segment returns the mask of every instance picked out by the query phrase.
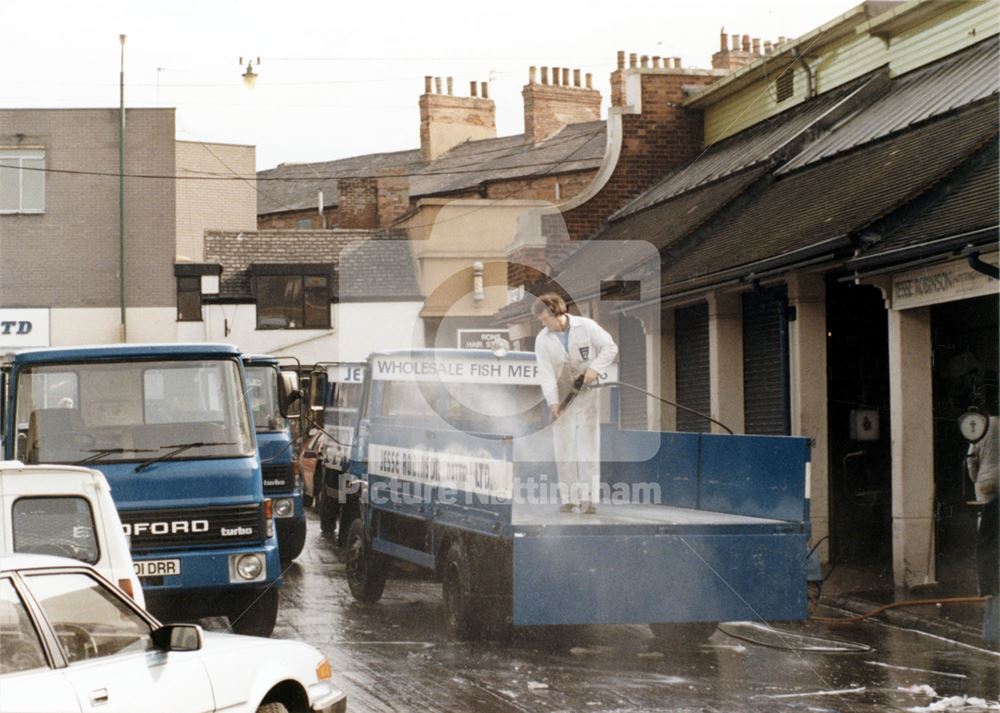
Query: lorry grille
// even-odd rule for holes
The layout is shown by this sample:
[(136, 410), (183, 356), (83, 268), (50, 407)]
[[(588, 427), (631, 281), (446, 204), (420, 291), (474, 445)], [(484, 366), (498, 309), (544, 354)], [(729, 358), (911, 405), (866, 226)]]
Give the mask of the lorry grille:
[(119, 511), (126, 534), (131, 537), (131, 550), (135, 551), (175, 546), (218, 545), (234, 545), (264, 541), (264, 530), (263, 511), (259, 504), (205, 508), (138, 511)]
[(265, 493), (284, 491), (292, 489), (294, 482), (293, 466), (290, 464), (280, 464), (278, 465), (264, 465), (262, 469), (263, 471), (263, 488)]

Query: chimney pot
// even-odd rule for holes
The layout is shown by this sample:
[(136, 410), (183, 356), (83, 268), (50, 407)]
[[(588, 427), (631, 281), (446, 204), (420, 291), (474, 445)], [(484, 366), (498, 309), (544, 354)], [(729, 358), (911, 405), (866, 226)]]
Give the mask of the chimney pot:
[(637, 67), (638, 57), (637, 53), (629, 53), (629, 65), (631, 69)]
[(548, 80), (548, 67), (542, 65), (541, 70), (541, 83), (544, 85), (548, 85), (549, 81)]
[(592, 89), (592, 73), (586, 73), (585, 78), (586, 88), (588, 89)]
[(480, 94), (481, 98), (485, 99), (489, 99), (489, 86), (488, 82), (480, 82), (480, 90), (481, 88)]
[(720, 52), (726, 52), (728, 48), (727, 43), (727, 35), (723, 26), (720, 31)]
[(473, 97), (477, 97), (477, 85), (476, 81), (470, 81), (470, 96)]
[(447, 79), (447, 93), (449, 96), (453, 95), (453, 77), (449, 76)]
[(529, 84), (536, 84), (536, 77), (537, 69), (534, 65), (529, 68)]
[(551, 67), (552, 77), (552, 82), (554, 86), (559, 86), (561, 82), (561, 71), (559, 67)]
[(660, 62), (661, 58), (658, 56), (654, 56), (650, 59), (652, 59), (652, 67), (656, 69), (660, 69)]
[(674, 68), (678, 69), (682, 68), (682, 59), (679, 57), (674, 57), (673, 60), (673, 64)]
[(740, 36), (734, 33), (731, 37), (731, 51), (739, 51), (740, 47)]
[(570, 86), (570, 72), (569, 68), (562, 68), (562, 86)]
[(642, 68), (647, 68), (649, 64), (649, 57), (646, 55), (642, 55), (640, 59), (640, 64)]
[(435, 94), (442, 94), (442, 81), (441, 77), (434, 77), (435, 89)]
[(773, 50), (773, 46), (771, 40), (765, 40), (764, 45), (764, 51), (766, 55), (770, 55)]
[(429, 95), (432, 91), (432, 84), (433, 76), (424, 76), (424, 93)]
[(778, 44), (783, 44), (786, 42), (787, 38), (784, 36), (779, 36), (778, 40)]
[(575, 87), (581, 87), (581, 70), (577, 68), (573, 70), (573, 83)]
[(625, 52), (619, 50), (617, 53), (617, 69), (625, 69)]
[(743, 34), (741, 40), (742, 44), (741, 49), (745, 52), (751, 52), (751, 40), (749, 34)]
[(761, 42), (760, 38), (753, 38), (752, 43), (752, 51), (755, 56), (759, 56), (761, 53)]

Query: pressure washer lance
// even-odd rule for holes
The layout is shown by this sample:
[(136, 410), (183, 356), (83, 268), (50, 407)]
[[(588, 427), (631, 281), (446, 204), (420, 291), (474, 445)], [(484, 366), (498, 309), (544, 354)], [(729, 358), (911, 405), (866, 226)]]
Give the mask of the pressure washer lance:
[[(622, 381), (600, 381), (594, 384), (585, 384), (583, 373), (574, 380), (572, 388), (559, 405), (560, 413), (564, 412), (584, 388), (593, 389), (615, 386), (628, 388), (646, 395), (681, 410), (695, 415), (721, 427), (730, 435), (734, 435), (733, 431), (725, 424), (708, 415), (664, 398), (646, 390)], [(600, 374), (600, 379), (606, 378), (606, 374)]]

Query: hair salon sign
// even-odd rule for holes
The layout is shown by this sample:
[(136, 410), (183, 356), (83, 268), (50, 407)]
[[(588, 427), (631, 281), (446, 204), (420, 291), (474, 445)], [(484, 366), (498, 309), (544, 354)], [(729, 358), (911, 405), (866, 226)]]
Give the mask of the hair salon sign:
[(0, 308), (0, 348), (5, 349), (49, 346), (50, 342), (49, 309), (43, 308), (30, 309), (26, 308)]

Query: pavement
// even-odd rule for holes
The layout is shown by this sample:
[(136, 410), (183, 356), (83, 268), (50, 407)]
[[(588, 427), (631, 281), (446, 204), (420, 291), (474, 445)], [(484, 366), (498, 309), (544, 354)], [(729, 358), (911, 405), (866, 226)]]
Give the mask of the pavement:
[(880, 612), (875, 618), (904, 628), (917, 630), (979, 648), (1000, 652), (1000, 646), (995, 642), (986, 642), (982, 637), (982, 625), (986, 604), (982, 602), (964, 603), (934, 603), (909, 606), (908, 602), (979, 596), (975, 579), (967, 574), (949, 577), (943, 581), (930, 583), (909, 589), (893, 586), (891, 576), (862, 567), (843, 567), (834, 569), (822, 588), (819, 602), (853, 615), (866, 614), (889, 604), (902, 603), (908, 604)]

